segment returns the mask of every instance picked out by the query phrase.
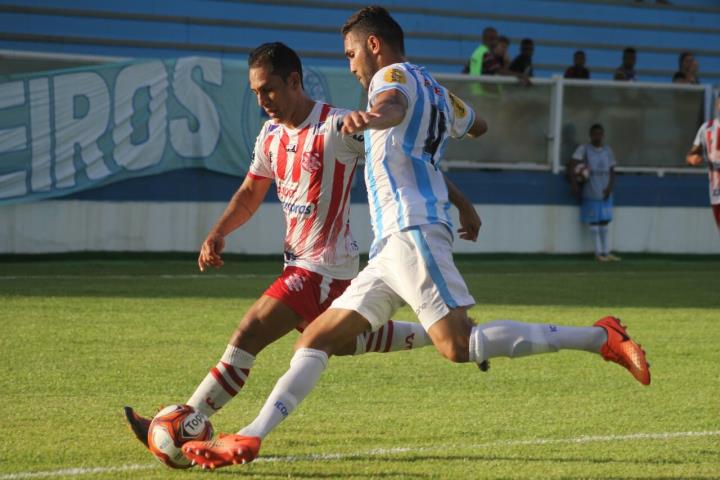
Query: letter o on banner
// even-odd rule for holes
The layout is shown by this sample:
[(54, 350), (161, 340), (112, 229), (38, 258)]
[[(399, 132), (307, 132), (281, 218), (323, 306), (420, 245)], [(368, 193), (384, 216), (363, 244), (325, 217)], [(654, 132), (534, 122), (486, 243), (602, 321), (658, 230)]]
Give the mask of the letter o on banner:
[[(158, 164), (162, 159), (166, 143), (168, 81), (166, 69), (162, 62), (154, 61), (127, 66), (116, 77), (113, 139), (115, 144), (114, 161), (128, 170), (138, 170)], [(146, 89), (150, 92), (146, 111), (135, 111), (134, 101), (136, 94), (141, 89)], [(141, 128), (137, 119), (147, 131), (147, 137), (143, 142), (135, 144), (132, 139), (133, 130)]]

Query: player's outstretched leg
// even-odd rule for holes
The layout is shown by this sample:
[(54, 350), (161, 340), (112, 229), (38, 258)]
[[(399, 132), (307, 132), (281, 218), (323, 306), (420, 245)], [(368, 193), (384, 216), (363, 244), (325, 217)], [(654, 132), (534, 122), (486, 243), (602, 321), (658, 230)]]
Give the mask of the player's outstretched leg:
[(125, 416), (130, 428), (137, 438), (140, 441), (144, 444), (146, 448), (149, 448), (148, 441), (148, 432), (151, 421), (151, 419), (145, 418), (136, 413), (131, 407), (125, 405), (124, 410)]
[(615, 317), (604, 317), (591, 327), (569, 327), (546, 324), (533, 324), (504, 320), (495, 321), (475, 326), (471, 330), (469, 342), (470, 360), (479, 363), (497, 357), (506, 357), (515, 358), (537, 354), (555, 352), (564, 349), (580, 350), (599, 354), (607, 361), (612, 361), (625, 367), (641, 383), (647, 386), (650, 382), (649, 366), (645, 358), (645, 354), (641, 347), (628, 336), (626, 330)]

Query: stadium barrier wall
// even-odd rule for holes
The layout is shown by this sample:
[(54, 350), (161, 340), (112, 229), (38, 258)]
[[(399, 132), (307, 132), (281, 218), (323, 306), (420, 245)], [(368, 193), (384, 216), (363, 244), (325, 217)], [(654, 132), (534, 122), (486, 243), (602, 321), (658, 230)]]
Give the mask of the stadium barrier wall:
[[(14, 205), (0, 209), (0, 253), (38, 253), (80, 251), (197, 251), (207, 233), (226, 206), (226, 202), (113, 202), (70, 200), (54, 200), (37, 203)], [(477, 204), (483, 223), (478, 243), (456, 240), (455, 251), (466, 253), (569, 253), (592, 252), (590, 234), (578, 221), (578, 207), (563, 205), (497, 205)], [(709, 207), (639, 207), (628, 206), (615, 208), (615, 218), (611, 225), (611, 239), (614, 250), (626, 252), (686, 253), (691, 254), (720, 254), (720, 238)], [(252, 254), (282, 254), (284, 233), (284, 219), (279, 203), (264, 203), (251, 221), (227, 238), (226, 252)], [(351, 217), (351, 227), (363, 253), (367, 253), (372, 235), (367, 204), (353, 203)]]

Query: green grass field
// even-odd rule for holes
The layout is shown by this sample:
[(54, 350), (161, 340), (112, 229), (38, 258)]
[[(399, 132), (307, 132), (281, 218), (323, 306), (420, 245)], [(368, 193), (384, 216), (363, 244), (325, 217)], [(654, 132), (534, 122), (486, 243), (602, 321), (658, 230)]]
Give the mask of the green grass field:
[[(470, 313), (478, 321), (504, 318), (584, 326), (607, 314), (619, 315), (646, 349), (652, 365), (653, 385), (642, 388), (625, 370), (588, 353), (566, 352), (516, 360), (495, 359), (488, 374), (468, 365), (452, 365), (431, 349), (334, 359), (310, 398), (266, 440), (259, 460), (252, 464), (208, 473), (198, 471), (176, 472), (159, 465), (138, 443), (124, 424), (121, 407), (127, 403), (150, 415), (162, 404), (182, 403), (218, 359), (236, 322), (280, 270), (279, 259), (228, 258), (224, 270), (196, 276), (195, 255), (152, 256), (0, 257), (0, 401), (4, 407), (0, 428), (0, 480), (31, 478), (223, 478), (644, 478), (720, 478), (720, 298), (717, 287), (720, 257), (631, 257), (619, 264), (597, 264), (582, 257), (459, 257), (458, 263), (478, 304)], [(217, 431), (234, 431), (252, 419), (291, 357), (294, 333), (260, 354), (244, 391), (212, 420)], [(394, 318), (415, 319), (405, 307)]]

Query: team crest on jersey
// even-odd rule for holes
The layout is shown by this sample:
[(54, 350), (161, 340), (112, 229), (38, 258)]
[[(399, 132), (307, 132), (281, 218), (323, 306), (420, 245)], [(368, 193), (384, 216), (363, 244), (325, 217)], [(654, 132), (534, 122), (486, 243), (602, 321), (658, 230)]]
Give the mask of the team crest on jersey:
[(398, 83), (403, 84), (407, 83), (405, 72), (399, 69), (392, 68), (387, 70), (384, 75), (385, 82), (392, 83)]
[(449, 92), (450, 99), (453, 106), (455, 117), (459, 119), (465, 118), (467, 111), (461, 100), (453, 94), (454, 93)]
[(319, 154), (316, 152), (309, 151), (303, 153), (301, 164), (302, 168), (306, 171), (310, 173), (314, 173), (320, 169), (322, 165)]

